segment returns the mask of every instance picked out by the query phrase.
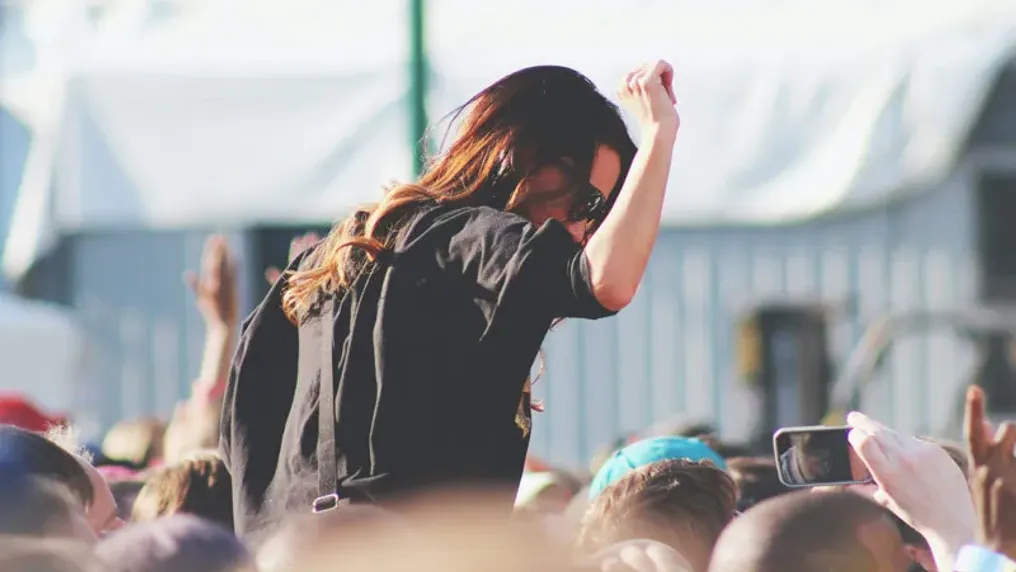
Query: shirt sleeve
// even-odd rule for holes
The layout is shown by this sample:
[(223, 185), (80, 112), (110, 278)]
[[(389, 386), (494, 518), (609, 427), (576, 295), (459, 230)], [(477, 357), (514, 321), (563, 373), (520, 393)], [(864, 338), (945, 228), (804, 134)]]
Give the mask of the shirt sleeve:
[(559, 221), (550, 220), (538, 228), (517, 215), (488, 208), (463, 209), (434, 221), (434, 227), (444, 227), (451, 236), (446, 250), (438, 249), (438, 261), (446, 270), (459, 272), (502, 302), (507, 299), (524, 300), (526, 305), (547, 313), (551, 318), (602, 318), (616, 313), (604, 308), (593, 294), (588, 261), (582, 248)]
[(1016, 572), (1016, 563), (1003, 555), (977, 545), (967, 545), (962, 548), (957, 556), (955, 567), (956, 572)]

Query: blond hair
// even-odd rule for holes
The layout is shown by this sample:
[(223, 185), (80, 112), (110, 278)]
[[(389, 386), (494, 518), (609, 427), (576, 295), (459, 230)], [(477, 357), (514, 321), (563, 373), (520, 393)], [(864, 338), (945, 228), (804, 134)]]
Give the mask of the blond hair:
[(55, 444), (68, 453), (74, 456), (80, 460), (90, 465), (94, 462), (94, 456), (82, 445), (80, 437), (80, 431), (75, 427), (69, 424), (65, 424), (55, 426), (48, 430), (45, 435), (46, 439)]

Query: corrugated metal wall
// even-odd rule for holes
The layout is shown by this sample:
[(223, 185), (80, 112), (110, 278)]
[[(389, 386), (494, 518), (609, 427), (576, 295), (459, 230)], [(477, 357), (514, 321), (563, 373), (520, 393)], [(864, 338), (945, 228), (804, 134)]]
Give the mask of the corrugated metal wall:
[[(672, 229), (661, 235), (649, 271), (635, 302), (616, 317), (596, 322), (572, 321), (561, 325), (545, 343), (546, 369), (534, 392), (546, 400), (547, 412), (536, 416), (533, 453), (578, 466), (597, 447), (622, 434), (676, 416), (717, 422), (727, 439), (748, 439), (756, 419), (754, 395), (737, 377), (733, 355), (737, 319), (752, 303), (789, 297), (837, 301), (858, 293), (859, 315), (845, 318), (832, 333), (836, 358), (843, 358), (861, 334), (865, 322), (884, 310), (961, 307), (973, 301), (975, 269), (972, 264), (972, 218), (965, 178), (959, 174), (942, 191), (875, 212), (783, 228), (757, 229)], [(971, 356), (948, 337), (933, 336), (902, 343), (891, 354), (886, 382), (880, 383), (866, 394), (864, 410), (902, 429), (925, 433), (940, 430), (949, 418), (961, 373)]]
[[(0, 108), (0, 248), (5, 242), (17, 200), (19, 187), (27, 158), (31, 139), (31, 135), (26, 126), (7, 110)], [(0, 288), (7, 288), (6, 277), (0, 277)], [(0, 18), (4, 13), (4, 8), (0, 6)]]

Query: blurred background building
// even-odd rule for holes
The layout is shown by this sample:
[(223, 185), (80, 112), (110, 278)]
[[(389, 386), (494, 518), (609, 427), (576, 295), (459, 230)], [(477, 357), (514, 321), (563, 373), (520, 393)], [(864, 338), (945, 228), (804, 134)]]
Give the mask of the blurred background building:
[[(199, 319), (180, 274), (197, 265), (205, 235), (227, 231), (242, 258), (244, 307), (251, 308), (266, 290), (263, 269), (284, 262), (290, 237), (308, 229), (324, 230), (353, 206), (376, 199), (384, 182), (412, 177), (422, 118), (437, 124), (430, 144), (439, 146), (443, 117), (496, 77), (530, 64), (572, 65), (610, 93), (627, 68), (647, 59), (666, 58), (674, 64), (682, 123), (660, 240), (637, 302), (616, 318), (595, 323), (565, 322), (546, 343), (546, 372), (536, 389), (549, 407), (535, 424), (534, 451), (576, 465), (597, 446), (624, 432), (677, 416), (714, 421), (727, 439), (748, 440), (757, 429), (766, 399), (757, 389), (763, 362), (779, 362), (777, 353), (763, 355), (750, 323), (759, 306), (820, 307), (830, 377), (836, 376), (872, 321), (889, 312), (980, 309), (995, 317), (1016, 298), (1016, 119), (1016, 4), (1009, 0), (953, 2), (826, 0), (609, 1), (327, 0), (162, 0), (0, 1), (0, 224), (6, 290), (64, 308), (43, 307), (74, 350), (56, 354), (52, 337), (0, 350), (0, 361), (29, 356), (75, 373), (43, 382), (24, 374), (0, 382), (72, 412), (87, 432), (98, 432), (119, 419), (170, 411), (196, 374), (202, 339)], [(948, 433), (958, 393), (982, 358), (972, 342), (945, 327), (896, 342), (859, 396), (865, 410), (907, 432)]]

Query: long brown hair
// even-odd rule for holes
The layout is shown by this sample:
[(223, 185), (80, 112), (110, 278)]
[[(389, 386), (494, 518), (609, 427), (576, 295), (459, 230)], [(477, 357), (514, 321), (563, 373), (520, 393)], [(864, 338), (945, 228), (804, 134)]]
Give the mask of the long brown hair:
[(392, 250), (399, 232), (413, 216), (429, 205), (486, 206), (508, 211), (517, 207), (526, 193), (528, 179), (543, 166), (567, 164), (574, 178), (588, 177), (598, 145), (608, 146), (620, 155), (622, 170), (617, 185), (621, 185), (635, 154), (635, 146), (616, 107), (599, 92), (588, 78), (570, 68), (555, 66), (538, 66), (517, 71), (488, 86), (451, 114), (452, 125), (464, 114), (457, 138), (441, 153), (434, 157), (417, 183), (390, 186), (379, 203), (362, 207), (332, 229), (328, 237), (319, 245), (310, 262), (288, 276), (283, 301), (284, 311), (295, 324), (301, 321), (321, 294), (331, 294), (346, 289), (360, 272), (384, 253)]

